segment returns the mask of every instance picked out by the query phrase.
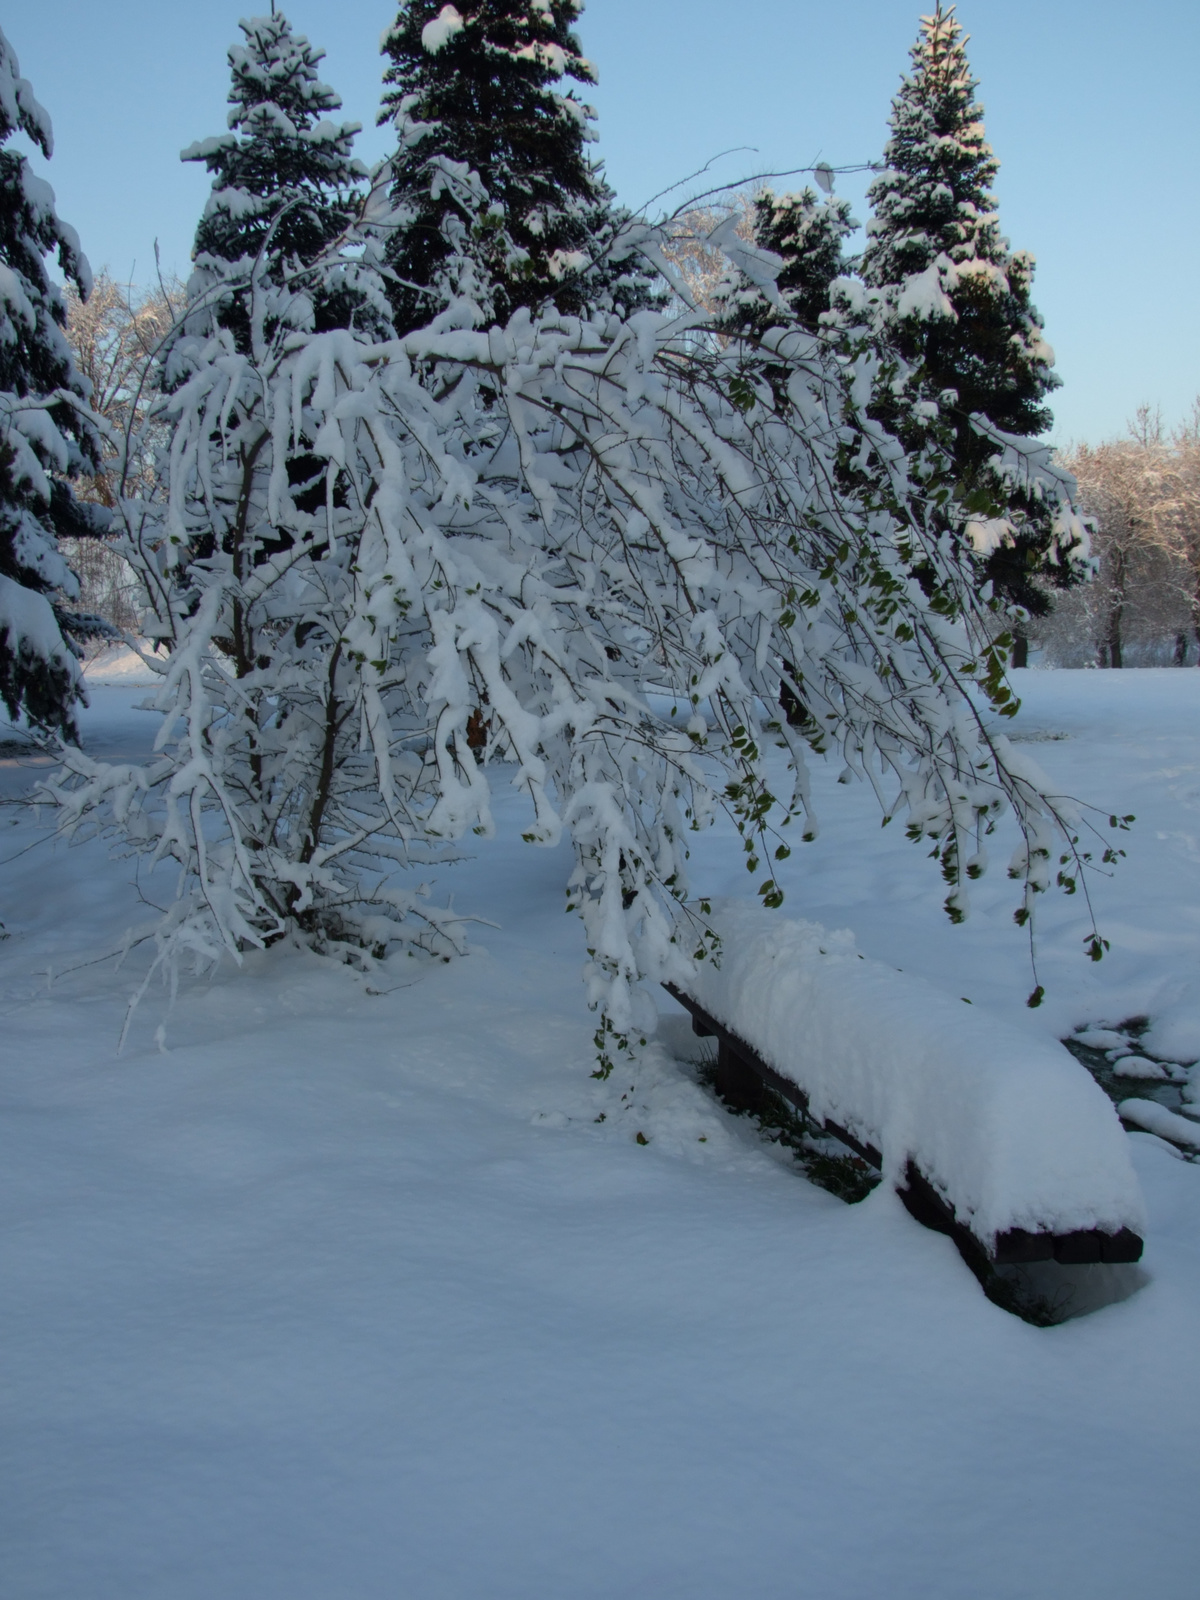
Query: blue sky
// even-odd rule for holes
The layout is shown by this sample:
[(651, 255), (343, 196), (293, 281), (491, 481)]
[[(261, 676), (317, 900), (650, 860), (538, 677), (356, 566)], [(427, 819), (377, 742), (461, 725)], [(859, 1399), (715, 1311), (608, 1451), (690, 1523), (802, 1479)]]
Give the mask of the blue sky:
[[(1200, 7), (1192, 0), (1166, 0), (1150, 9), (1110, 0), (959, 0), (991, 140), (1001, 163), (998, 191), (1002, 223), (1013, 243), (1038, 257), (1036, 295), (1065, 385), (1054, 398), (1058, 440), (1097, 439), (1120, 431), (1139, 402), (1159, 403), (1169, 424), (1181, 419), (1200, 389), (1200, 93)], [(620, 198), (636, 206), (731, 146), (751, 147), (716, 163), (722, 180), (826, 160), (837, 167), (879, 158), (886, 135), (886, 116), (925, 5), (897, 0), (590, 0), (579, 29), (585, 52), (599, 67), (600, 152)], [(55, 127), (57, 150), (46, 171), (94, 266), (144, 281), (152, 275), (155, 238), (167, 268), (183, 272), (207, 185), (204, 170), (177, 161), (182, 146), (223, 128), (228, 79), (225, 51), (253, 0), (39, 0), (6, 16), (3, 26)], [(380, 81), (379, 35), (395, 15), (392, 0), (294, 0), (285, 7), (295, 26), (328, 52), (323, 74), (344, 98), (346, 116), (364, 122), (358, 153), (367, 161), (386, 152), (386, 131), (374, 128)], [(846, 180), (841, 190), (861, 202), (862, 180)]]

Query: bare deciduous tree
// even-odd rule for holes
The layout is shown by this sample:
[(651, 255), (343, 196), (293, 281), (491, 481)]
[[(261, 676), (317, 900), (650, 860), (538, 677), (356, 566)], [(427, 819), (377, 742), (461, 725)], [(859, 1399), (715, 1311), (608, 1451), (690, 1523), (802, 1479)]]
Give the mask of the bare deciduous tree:
[(732, 222), (734, 235), (751, 244), (755, 235), (755, 195), (746, 191), (731, 191), (715, 202), (679, 211), (665, 226), (666, 243), (661, 246), (663, 256), (676, 271), (697, 306), (710, 313), (717, 309), (718, 292), (729, 275), (729, 256), (717, 241), (724, 234), (724, 226)]
[(1189, 649), (1189, 635), (1200, 651), (1200, 398), (1193, 403), (1192, 416), (1172, 436), (1171, 493), (1164, 515), (1178, 565), (1187, 614), (1176, 634), (1174, 652), (1176, 665), (1186, 665)]
[(1063, 462), (1078, 480), (1081, 507), (1093, 520), (1092, 545), (1098, 568), (1095, 582), (1062, 599), (1042, 632), (1053, 653), (1069, 659), (1082, 645), (1100, 666), (1121, 667), (1128, 664), (1131, 646), (1143, 653), (1172, 639), (1187, 622), (1180, 530), (1184, 524), (1179, 447), (1165, 438), (1159, 412), (1142, 405), (1131, 423), (1128, 438), (1074, 449)]
[[(110, 433), (99, 471), (79, 484), (79, 498), (114, 507), (124, 479), (124, 492), (145, 497), (152, 492), (152, 456), (148, 448), (127, 461), (122, 441), (139, 433), (146, 438), (143, 422), (158, 389), (155, 366), (158, 347), (184, 304), (182, 286), (170, 279), (143, 293), (115, 281), (104, 271), (97, 276), (92, 294), (85, 303), (71, 287), (66, 292), (68, 319), (67, 334), (79, 372), (92, 384), (92, 406), (109, 425)], [(83, 605), (126, 631), (137, 629), (141, 596), (133, 572), (105, 540), (69, 540), (63, 552), (80, 579)]]

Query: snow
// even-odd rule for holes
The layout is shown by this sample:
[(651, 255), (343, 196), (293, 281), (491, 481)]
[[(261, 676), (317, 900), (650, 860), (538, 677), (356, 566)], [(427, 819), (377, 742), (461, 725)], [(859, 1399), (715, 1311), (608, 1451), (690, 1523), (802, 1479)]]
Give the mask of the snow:
[(545, 68), (555, 77), (563, 76), (569, 62), (577, 61), (578, 57), (569, 57), (562, 47), (555, 43), (535, 40), (518, 49), (504, 51), (516, 59), (523, 60), (530, 60)]
[[(110, 644), (102, 646), (88, 661), (84, 674), (90, 688), (101, 685), (158, 687), (159, 675), (147, 662), (155, 656), (155, 648), (151, 641), (141, 640), (136, 650), (125, 644)], [(165, 664), (167, 658), (164, 651), (159, 658)]]
[(556, 280), (573, 273), (581, 272), (588, 265), (588, 255), (582, 251), (555, 250), (547, 260), (547, 269), (551, 277)]
[(454, 6), (448, 4), (443, 7), (436, 17), (426, 24), (422, 30), (422, 46), (429, 54), (437, 54), (464, 26), (464, 19)]
[[(1172, 1001), (1170, 1008), (1156, 1015), (1142, 1043), (1158, 1055), (1190, 1062), (1200, 1058), (1200, 981), (1193, 979), (1180, 981), (1177, 976), (1172, 984)], [(1193, 861), (1200, 846), (1193, 832), (1176, 833), (1171, 841)]]
[(194, 141), (180, 152), (180, 161), (191, 161), (206, 160), (211, 157), (222, 154), (237, 147), (237, 136), (231, 132)]
[[(5, 1011), (2, 1455), (6, 1488), (6, 1592), (113, 1600), (291, 1600), (571, 1596), (573, 1600), (794, 1600), (1043, 1600), (1190, 1599), (1195, 1589), (1200, 1261), (1200, 1172), (1145, 1133), (1128, 1140), (1149, 1213), (1142, 1268), (1072, 1268), (1085, 1299), (1137, 1292), (1051, 1330), (1028, 1327), (986, 1301), (948, 1240), (917, 1227), (885, 1184), (853, 1208), (810, 1186), (676, 1065), (687, 1023), (664, 995), (663, 1038), (631, 1074), (594, 1082), (578, 923), (561, 911), (570, 852), (522, 845), (528, 802), (497, 785), (496, 839), (442, 876), (460, 909), (482, 916), (465, 960), (365, 975), (280, 947), (182, 986), (173, 1010), (152, 990), (118, 1059), (114, 1042), (145, 959), (80, 965), (154, 915), (142, 901), (171, 895), (170, 871), (140, 880), (98, 840), (66, 848), (23, 806), (0, 805), (0, 1003)], [(950, 927), (922, 850), (879, 825), (870, 793), (818, 764), (812, 783), (824, 830), (779, 869), (792, 915), (851, 930), (861, 951), (1040, 1041), (1146, 1014), (1164, 1032), (1189, 1013), (1200, 941), (1200, 673), (1016, 673), (1024, 708), (1009, 730), (1069, 792), (1138, 817), (1116, 875), (1093, 891), (1111, 952), (1097, 967), (1083, 957), (1079, 900), (1040, 898), (1038, 941), (1046, 1004), (1028, 1013), (1028, 951), (1002, 874), (975, 885), (972, 919)], [(113, 656), (90, 667), (84, 746), (96, 759), (144, 759), (157, 723)], [(696, 886), (729, 896), (749, 888), (732, 829), (695, 840)], [(45, 768), (6, 752), (0, 774), (10, 800)]]
[(1118, 1108), (1121, 1117), (1158, 1136), (1175, 1144), (1200, 1151), (1200, 1124), (1175, 1113), (1158, 1102), (1134, 1097), (1122, 1101)]
[(946, 284), (953, 267), (945, 256), (939, 256), (921, 273), (909, 275), (896, 297), (895, 316), (900, 319), (912, 317), (921, 320), (943, 319), (956, 320), (957, 314), (946, 292)]
[(1101, 1050), (1115, 1049), (1117, 1054), (1129, 1051), (1130, 1045), (1129, 1038), (1124, 1034), (1110, 1029), (1096, 1028), (1078, 1030), (1075, 1036), (1077, 1042), (1088, 1047)]
[(966, 534), (976, 554), (984, 558), (1002, 546), (1013, 543), (1013, 525), (1008, 518), (983, 518), (969, 520), (966, 525)]
[(48, 662), (74, 676), (74, 658), (64, 642), (50, 602), (43, 596), (0, 573), (0, 635), (14, 655), (23, 654)]
[(706, 1010), (754, 1047), (770, 1065), (809, 1093), (811, 1109), (882, 1152), (884, 1175), (901, 1188), (910, 1158), (986, 1246), (1007, 1229), (1064, 1233), (1079, 1229), (1144, 1232), (1144, 1208), (1119, 1122), (1105, 1093), (1065, 1049), (941, 992), (931, 983), (860, 956), (851, 934), (785, 918), (744, 901), (713, 904), (712, 926), (721, 939), (720, 966), (706, 960), (688, 987)]
[(1173, 1076), (1167, 1065), (1141, 1056), (1133, 1055), (1119, 1055), (1112, 1061), (1113, 1071), (1122, 1077), (1164, 1081), (1168, 1080)]

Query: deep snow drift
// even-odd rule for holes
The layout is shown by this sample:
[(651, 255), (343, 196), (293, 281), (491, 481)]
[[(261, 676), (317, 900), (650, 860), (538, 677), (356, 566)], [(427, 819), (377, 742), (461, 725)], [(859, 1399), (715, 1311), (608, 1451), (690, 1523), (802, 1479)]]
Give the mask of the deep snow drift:
[[(727, 1115), (672, 1056), (687, 1026), (665, 995), (663, 1040), (634, 1071), (594, 1083), (578, 923), (562, 913), (567, 855), (521, 844), (519, 802), (497, 803), (505, 835), (444, 878), (461, 910), (485, 918), (461, 963), (361, 976), (280, 951), (183, 987), (173, 1009), (152, 989), (118, 1060), (114, 1048), (141, 957), (95, 962), (171, 888), (93, 845), (66, 848), (20, 803), (37, 767), (5, 746), (0, 788), (0, 992), (4, 1021), (2, 1451), (5, 1591), (17, 1600), (464, 1600), (675, 1600), (869, 1600), (1183, 1599), (1194, 1594), (1200, 1302), (1200, 1172), (1147, 1132), (1128, 1140), (1149, 1209), (1146, 1256), (1124, 1300), (1051, 1329), (1034, 1329), (989, 1304), (948, 1241), (916, 1226), (884, 1185), (853, 1208), (812, 1187), (742, 1119)], [(945, 922), (934, 864), (878, 819), (869, 795), (818, 775), (822, 837), (791, 856), (786, 913), (853, 931), (860, 949), (1040, 1038), (1151, 1016), (1145, 1048), (1178, 1062), (1200, 1049), (1200, 672), (1018, 673), (1025, 708), (1012, 731), (1067, 791), (1138, 819), (1117, 875), (1093, 888), (1110, 955), (1096, 967), (1082, 956), (1086, 920), (1078, 901), (1045, 896), (1037, 941), (1046, 1005), (1028, 1012), (1029, 958), (999, 843), (964, 927)], [(97, 673), (84, 731), (92, 752), (124, 757), (148, 746), (152, 723), (111, 665)], [(693, 857), (695, 886), (718, 895), (748, 892), (733, 836), (704, 838)]]

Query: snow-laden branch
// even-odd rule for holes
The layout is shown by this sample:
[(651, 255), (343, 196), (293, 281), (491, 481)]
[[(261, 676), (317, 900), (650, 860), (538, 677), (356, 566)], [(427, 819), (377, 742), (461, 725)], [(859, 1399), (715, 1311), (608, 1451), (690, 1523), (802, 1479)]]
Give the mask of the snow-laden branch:
[(1004, 807), (1013, 807), (1026, 841), (1021, 870), (1033, 894), (1067, 819), (1041, 782), (985, 734), (972, 684), (1006, 698), (971, 560), (931, 532), (900, 449), (865, 413), (878, 360), (867, 337), (833, 342), (778, 327), (758, 341), (696, 337), (704, 318), (642, 311), (627, 319), (515, 316), (506, 328), (455, 328), (453, 316), (393, 342), (281, 330), (245, 357), (220, 332), (173, 351), (177, 387), (162, 403), (172, 436), (164, 504), (126, 504), (126, 554), (142, 575), (170, 661), (155, 702), (165, 715), (158, 760), (138, 776), (116, 775), (72, 754), (55, 792), (70, 826), (115, 826), (138, 847), (180, 862), (180, 899), (164, 930), (163, 959), (209, 958), (293, 933), (364, 962), (399, 942), (442, 956), (462, 947), (460, 924), (422, 894), (419, 868), (459, 838), (493, 832), (492, 787), (499, 777), (528, 796), (532, 845), (570, 836), (577, 861), (567, 892), (586, 929), (588, 1000), (601, 1011), (601, 1045), (653, 1024), (644, 979), (681, 979), (705, 949), (703, 917), (688, 904), (688, 840), (723, 805), (736, 816), (758, 891), (769, 905), (783, 899), (773, 872), (792, 831), (812, 836), (807, 760), (833, 751), (916, 836), (936, 840), (954, 917), (966, 914), (965, 880), (983, 869), (982, 835)]

